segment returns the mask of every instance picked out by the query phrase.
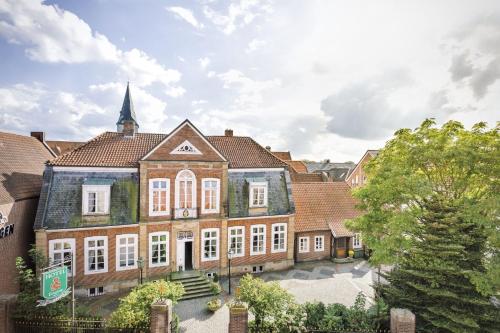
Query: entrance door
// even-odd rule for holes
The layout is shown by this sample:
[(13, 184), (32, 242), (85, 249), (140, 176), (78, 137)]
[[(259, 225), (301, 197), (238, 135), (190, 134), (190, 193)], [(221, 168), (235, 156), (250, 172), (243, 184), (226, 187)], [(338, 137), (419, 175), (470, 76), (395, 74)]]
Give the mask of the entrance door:
[(177, 271), (181, 271), (185, 270), (185, 248), (184, 244), (185, 244), (184, 240), (179, 240), (178, 238), (177, 242), (177, 246), (176, 250), (177, 254)]
[(184, 244), (184, 256), (185, 270), (191, 270), (193, 269), (192, 260), (192, 246), (193, 242), (191, 241), (186, 241)]

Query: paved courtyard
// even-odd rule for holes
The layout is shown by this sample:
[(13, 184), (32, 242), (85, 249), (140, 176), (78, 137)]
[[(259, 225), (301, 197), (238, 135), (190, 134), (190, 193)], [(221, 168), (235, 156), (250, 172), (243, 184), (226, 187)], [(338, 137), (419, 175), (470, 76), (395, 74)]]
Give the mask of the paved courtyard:
[[(374, 291), (371, 286), (376, 278), (376, 274), (368, 265), (367, 261), (357, 261), (353, 263), (335, 264), (329, 261), (320, 261), (322, 262), (303, 263), (296, 265), (294, 269), (284, 271), (263, 273), (259, 277), (267, 281), (278, 281), (282, 287), (286, 289), (294, 295), (299, 303), (318, 301), (326, 303), (341, 303), (347, 306), (352, 305), (357, 294), (362, 291), (367, 297), (367, 301), (371, 305)], [(181, 332), (194, 333), (198, 332), (211, 333), (227, 332), (229, 317), (228, 307), (224, 306), (213, 314), (206, 311), (206, 303), (212, 297), (183, 301), (176, 305), (174, 309), (181, 319)], [(230, 300), (229, 294), (223, 293), (220, 297), (226, 302)], [(224, 290), (227, 290), (227, 279), (222, 281)], [(234, 278), (232, 282), (233, 289), (237, 284), (238, 279)]]

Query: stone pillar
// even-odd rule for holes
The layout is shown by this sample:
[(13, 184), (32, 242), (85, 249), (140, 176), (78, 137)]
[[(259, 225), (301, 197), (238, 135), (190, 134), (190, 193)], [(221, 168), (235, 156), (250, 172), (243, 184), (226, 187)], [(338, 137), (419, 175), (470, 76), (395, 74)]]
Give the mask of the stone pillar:
[(172, 309), (172, 304), (171, 300), (163, 300), (155, 303), (151, 305), (150, 324), (150, 333), (171, 333)]
[(410, 310), (394, 308), (390, 310), (390, 321), (391, 333), (415, 333), (416, 329), (416, 325), (415, 316)]
[(148, 277), (149, 273), (149, 269), (150, 269), (148, 264), (149, 262), (148, 247), (148, 234), (147, 227), (146, 223), (140, 221), (139, 226), (139, 256), (140, 258), (141, 256), (144, 261), (143, 276), (143, 278), (145, 281)]
[(16, 295), (2, 295), (0, 298), (0, 333), (14, 333), (14, 327), (13, 323), (12, 316), (14, 310), (16, 299)]
[(230, 307), (229, 310), (230, 315), (229, 322), (228, 333), (248, 333), (248, 312), (247, 308), (243, 307)]

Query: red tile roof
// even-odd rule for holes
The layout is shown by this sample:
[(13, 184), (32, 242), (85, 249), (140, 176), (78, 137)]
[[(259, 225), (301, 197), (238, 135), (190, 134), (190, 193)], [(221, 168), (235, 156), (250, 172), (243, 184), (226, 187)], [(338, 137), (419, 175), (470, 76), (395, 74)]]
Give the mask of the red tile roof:
[(345, 220), (359, 216), (362, 213), (355, 207), (357, 203), (356, 199), (352, 197), (350, 188), (346, 182), (316, 182), (314, 183), (292, 183), (292, 192), (296, 208), (295, 225), (295, 232), (301, 232), (327, 230), (331, 230), (335, 237), (352, 236), (354, 233), (348, 230), (344, 224)]
[(296, 161), (288, 160), (290, 161), (285, 161), (293, 170), (294, 171), (298, 173), (308, 173), (307, 167), (304, 162), (300, 161)]
[(57, 156), (63, 155), (64, 154), (75, 149), (84, 144), (86, 143), (84, 142), (63, 141), (55, 141), (51, 140), (53, 141), (45, 141), (46, 143)]
[(271, 152), (273, 154), (278, 158), (284, 161), (287, 161), (292, 160), (291, 155), (289, 151), (287, 152), (273, 152), (275, 151)]
[(292, 172), (290, 174), (292, 182), (292, 183), (307, 182), (324, 182), (322, 174), (316, 173), (300, 173)]
[(33, 137), (25, 136), (2, 132), (0, 132), (0, 204), (9, 203), (18, 200), (39, 196), (42, 183), (42, 175), (45, 168), (45, 162), (53, 157), (47, 148), (39, 141)]

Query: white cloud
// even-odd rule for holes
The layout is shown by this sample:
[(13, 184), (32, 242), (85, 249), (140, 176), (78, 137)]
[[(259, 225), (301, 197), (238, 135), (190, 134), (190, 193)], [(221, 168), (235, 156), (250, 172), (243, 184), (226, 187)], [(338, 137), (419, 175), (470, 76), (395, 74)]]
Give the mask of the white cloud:
[(269, 0), (240, 0), (239, 2), (230, 4), (227, 10), (227, 14), (222, 14), (221, 12), (214, 10), (210, 7), (208, 5), (204, 7), (204, 16), (208, 19), (224, 33), (228, 35), (232, 34), (237, 28), (241, 28), (250, 24), (258, 16), (272, 12), (272, 7)]
[(181, 7), (177, 7), (173, 6), (175, 7), (166, 7), (166, 10), (173, 13), (178, 17), (182, 19), (193, 26), (198, 29), (202, 29), (204, 27), (203, 24), (196, 19), (191, 10)]
[(202, 99), (200, 100), (193, 100), (191, 103), (192, 106), (196, 106), (204, 104), (206, 104), (209, 102), (207, 101)]
[(216, 72), (214, 71), (210, 71), (207, 73), (207, 77), (210, 78), (214, 77), (216, 74)]
[(254, 39), (251, 41), (250, 41), (246, 49), (245, 50), (246, 53), (251, 53), (257, 50), (266, 45), (266, 42), (262, 40)]
[(203, 58), (199, 58), (198, 61), (202, 70), (205, 70), (209, 65), (211, 61), (210, 58), (206, 57), (201, 57)]

